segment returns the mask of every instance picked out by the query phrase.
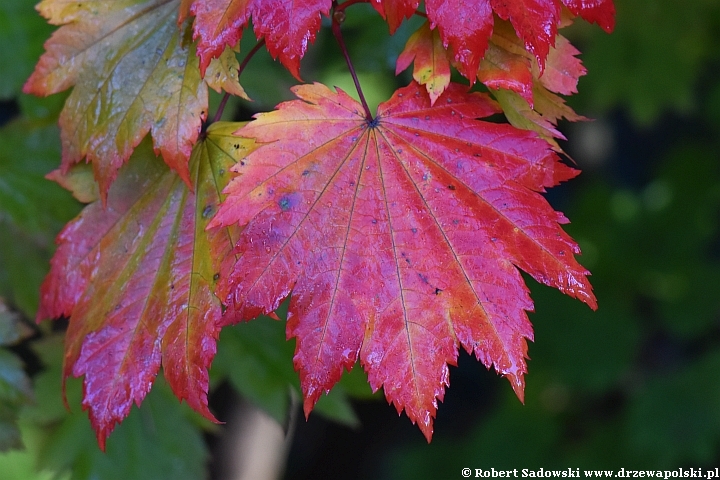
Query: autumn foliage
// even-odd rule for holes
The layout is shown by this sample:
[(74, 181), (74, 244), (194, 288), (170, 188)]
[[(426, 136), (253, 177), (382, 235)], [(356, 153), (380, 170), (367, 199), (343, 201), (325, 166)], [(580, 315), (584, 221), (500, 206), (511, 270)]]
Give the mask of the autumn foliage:
[[(207, 402), (210, 368), (221, 327), (271, 313), (290, 296), (286, 335), (296, 341), (294, 364), (300, 376), (306, 416), (319, 398), (359, 361), (373, 390), (382, 388), (388, 401), (411, 418), (430, 441), (435, 414), (461, 347), (507, 378), (522, 400), (528, 341), (534, 336), (526, 313), (534, 308), (520, 272), (597, 308), (586, 270), (574, 259), (580, 248), (560, 227), (568, 220), (548, 204), (541, 193), (579, 173), (560, 159), (558, 119), (582, 120), (559, 95), (575, 94), (578, 78), (585, 73), (576, 49), (557, 31), (578, 16), (611, 32), (615, 14), (612, 0), (427, 0), (421, 12), (418, 0), (370, 0), (393, 34), (405, 19), (417, 14), (428, 20), (410, 38), (397, 60), (397, 73), (412, 66), (414, 81), (370, 112), (343, 42), (341, 24), (359, 2), (252, 0), (42, 0), (37, 10), (57, 28), (24, 91), (45, 96), (73, 87), (61, 114), (62, 162), (52, 177), (90, 205), (60, 233), (51, 271), (43, 284), (38, 319), (69, 317), (63, 375), (84, 376), (84, 401), (102, 448), (111, 431), (148, 392), (161, 367), (176, 396), (213, 421)], [(358, 87), (359, 100), (317, 83), (293, 87), (296, 98), (246, 124), (208, 122), (208, 88), (245, 98), (236, 51), (250, 21), (261, 45), (299, 80), (301, 61), (323, 25), (331, 27)], [(453, 67), (468, 83), (450, 83)], [(510, 125), (485, 119), (503, 112)], [(80, 166), (91, 163), (93, 182)]]

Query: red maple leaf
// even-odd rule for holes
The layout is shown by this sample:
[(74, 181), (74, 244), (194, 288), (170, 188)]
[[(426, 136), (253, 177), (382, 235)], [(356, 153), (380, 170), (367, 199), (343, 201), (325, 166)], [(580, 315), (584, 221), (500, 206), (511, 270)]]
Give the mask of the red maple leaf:
[[(560, 0), (429, 0), (425, 3), (431, 30), (437, 28), (444, 47), (449, 49), (452, 57), (461, 74), (473, 81), (491, 40), (497, 21), (493, 14), (509, 22), (519, 38), (523, 56), (532, 55), (543, 73), (551, 48), (555, 45), (557, 30), (563, 21)], [(597, 0), (593, 2), (563, 0), (573, 14), (598, 23), (609, 32), (614, 26), (614, 6), (611, 0)], [(403, 18), (408, 17), (416, 10), (418, 4), (404, 0), (372, 0), (373, 5), (389, 23), (391, 32), (395, 30)], [(512, 57), (498, 58), (498, 52), (494, 52), (492, 56), (510, 70), (519, 66)], [(504, 51), (500, 53), (520, 53)]]
[(613, 0), (562, 0), (563, 2), (573, 14), (577, 15), (589, 22), (596, 23), (607, 32), (611, 32), (614, 28), (615, 24), (615, 8)]
[(222, 263), (218, 293), (228, 306), (224, 323), (240, 321), (273, 311), (292, 291), (287, 327), (288, 336), (297, 338), (294, 364), (299, 370), (307, 415), (323, 391), (328, 391), (359, 358), (374, 391), (382, 387), (387, 399), (419, 425), (429, 441), (437, 405), (449, 381), (448, 364), (456, 364), (459, 345), (509, 379), (518, 397), (523, 398), (527, 344), (534, 335), (526, 313), (534, 308), (519, 270), (596, 308), (586, 271), (573, 257), (580, 249), (560, 227), (568, 219), (552, 209), (540, 192), (576, 175), (535, 133), (475, 119), (498, 113), (498, 107), (487, 95), (465, 93), (466, 88), (452, 83), (432, 107), (426, 89), (413, 83), (379, 106), (376, 118), (368, 121), (360, 104), (341, 91), (334, 92), (319, 84), (294, 87), (299, 100), (283, 103), (276, 111), (260, 115), (238, 134), (255, 139), (262, 145), (232, 169), (239, 174), (226, 189), (228, 196), (210, 226), (246, 225), (232, 255)]
[(278, 58), (281, 62), (296, 78), (300, 78), (299, 72), (300, 62), (310, 44), (314, 41), (321, 24), (321, 14), (328, 15), (331, 5), (331, 0), (303, 0), (292, 2), (281, 0), (195, 0), (190, 9), (196, 17), (194, 25), (194, 36), (198, 41), (197, 51), (200, 58), (200, 68), (203, 75), (212, 58), (216, 58), (222, 53), (226, 46), (233, 47), (238, 44), (244, 29), (252, 16), (255, 33), (258, 39), (265, 38), (268, 51), (274, 58)]
[(396, 63), (396, 75), (407, 68), (410, 64), (414, 62), (413, 77), (420, 85), (425, 85), (432, 103), (441, 95), (450, 83), (451, 74), (448, 56), (440, 41), (437, 30), (430, 30), (429, 24), (425, 23), (410, 37), (403, 51), (399, 56)]
[(239, 232), (234, 228), (204, 232), (220, 201), (218, 181), (228, 177), (228, 169), (252, 146), (247, 141), (230, 135), (240, 124), (215, 123), (208, 129), (207, 138), (195, 145), (189, 166), (194, 193), (153, 154), (148, 142), (140, 145), (109, 191), (106, 209), (99, 200), (87, 206), (79, 216), (65, 227), (58, 237), (59, 248), (52, 260), (51, 270), (42, 286), (38, 319), (70, 317), (65, 346), (64, 375), (85, 376), (83, 408), (87, 409), (101, 448), (115, 425), (127, 416), (133, 403), (140, 404), (149, 390), (162, 364), (165, 377), (176, 395), (210, 420), (215, 420), (207, 407), (208, 368), (215, 354), (222, 305), (213, 294), (219, 268), (218, 259), (227, 256)]

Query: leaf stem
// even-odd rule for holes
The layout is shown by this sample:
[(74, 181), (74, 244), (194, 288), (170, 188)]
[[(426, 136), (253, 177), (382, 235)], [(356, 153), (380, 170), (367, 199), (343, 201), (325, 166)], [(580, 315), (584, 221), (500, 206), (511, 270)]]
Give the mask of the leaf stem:
[(225, 93), (211, 122), (211, 123), (215, 123), (219, 121), (223, 115), (224, 109), (229, 99), (230, 95), (227, 91)]
[[(337, 41), (344, 56), (363, 107), (365, 112), (365, 117), (368, 122), (373, 122), (374, 118), (368, 106), (346, 46), (342, 35), (340, 25), (344, 21), (345, 17), (343, 10), (337, 10), (338, 7), (337, 0), (333, 0), (332, 23), (332, 31)], [(351, 0), (343, 5), (353, 2), (353, 0)]]
[[(263, 38), (250, 50), (241, 63), (238, 68), (238, 80), (241, 75), (249, 62), (254, 56), (265, 44), (265, 39)], [(220, 103), (217, 111), (213, 118), (212, 123), (218, 122), (221, 118), (230, 95), (227, 91), (225, 93)]]

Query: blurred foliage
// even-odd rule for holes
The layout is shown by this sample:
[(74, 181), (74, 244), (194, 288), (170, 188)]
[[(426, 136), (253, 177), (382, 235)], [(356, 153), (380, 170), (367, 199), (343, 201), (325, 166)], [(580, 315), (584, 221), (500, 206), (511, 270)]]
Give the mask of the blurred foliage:
[[(108, 442), (106, 454), (100, 451), (86, 413), (79, 408), (81, 396), (81, 381), (70, 379), (67, 386), (67, 401), (74, 411), (68, 412), (61, 397), (62, 335), (52, 335), (34, 343), (33, 347), (45, 367), (44, 371), (34, 378), (35, 404), (23, 410), (21, 423), (31, 439), (25, 451), (0, 457), (0, 471), (17, 473), (4, 473), (3, 480), (17, 480), (45, 478), (45, 472), (53, 472), (77, 480), (101, 479), (174, 480), (203, 478), (207, 451), (198, 423), (198, 416), (185, 405), (180, 405), (165, 382), (160, 377), (143, 403), (143, 409), (134, 408), (128, 418), (116, 428)], [(35, 475), (30, 467), (36, 467), (41, 473)], [(16, 465), (28, 465), (22, 469)]]
[[(285, 323), (264, 316), (251, 321), (222, 329), (218, 348), (218, 353), (213, 363), (212, 378), (214, 385), (227, 378), (234, 388), (246, 398), (267, 412), (282, 425), (287, 425), (290, 408), (298, 408), (297, 402), (301, 395), (298, 376), (293, 367), (294, 342), (285, 341)], [(360, 368), (354, 368), (352, 372), (346, 373), (338, 384), (326, 395), (321, 396), (313, 412), (351, 427), (358, 426), (358, 420), (349, 402), (348, 393), (357, 398), (366, 398), (372, 396), (366, 377)], [(287, 310), (287, 301), (278, 309), (278, 314), (284, 317)]]
[(578, 21), (573, 27), (572, 40), (583, 53), (582, 59), (590, 74), (581, 80), (579, 88), (584, 105), (579, 110), (588, 113), (598, 113), (614, 107), (623, 107), (641, 124), (648, 125), (657, 120), (661, 114), (669, 110), (687, 113), (697, 110), (702, 104), (698, 96), (698, 79), (709, 62), (717, 61), (717, 49), (720, 44), (720, 4), (715, 0), (669, 1), (659, 2), (655, 0), (616, 0), (617, 22), (615, 31), (609, 36), (593, 26)]
[[(648, 132), (667, 121), (670, 112), (691, 128), (668, 127), (681, 132), (661, 139), (666, 148), (623, 158), (645, 171), (641, 182), (618, 179), (628, 166), (611, 162), (576, 179), (558, 203), (573, 223), (566, 228), (581, 244), (601, 307), (596, 313), (551, 289), (535, 285), (532, 292), (537, 312), (531, 315), (537, 340), (532, 345), (525, 406), (520, 403), (500, 378), (492, 381), (494, 395), (480, 415), (473, 415), (463, 436), (442, 433), (442, 407), (435, 438), (429, 447), (413, 429), (411, 441), (383, 452), (375, 478), (459, 478), (461, 468), (645, 468), (708, 467), (720, 464), (720, 153), (720, 4), (715, 0), (657, 2), (652, 0), (617, 0), (617, 30), (611, 35), (578, 21), (568, 32), (590, 73), (580, 81), (580, 94), (570, 100), (580, 114), (602, 116), (606, 124), (627, 117)], [(64, 95), (41, 99), (19, 95), (51, 29), (32, 9), (37, 0), (13, 0), (0, 4), (0, 39), (6, 47), (0, 51), (0, 100), (12, 99), (19, 116), (0, 127), (0, 295), (0, 414), (0, 450), (24, 444), (26, 450), (0, 454), (2, 479), (203, 479), (208, 453), (201, 433), (211, 427), (174, 399), (161, 377), (143, 404), (109, 438), (107, 455), (99, 451), (85, 413), (80, 410), (80, 381), (70, 378), (67, 394), (72, 413), (63, 407), (60, 385), (61, 339), (47, 323), (28, 331), (37, 306), (39, 285), (48, 268), (55, 235), (82, 207), (64, 190), (43, 177), (59, 165), (59, 135), (55, 125)], [(284, 322), (264, 318), (223, 329), (211, 375), (213, 388), (225, 382), (283, 424), (300, 395), (297, 376), (292, 367), (294, 343), (285, 341)], [(372, 106), (410, 79), (407, 72), (394, 77), (394, 61), (415, 25), (407, 21), (392, 38), (370, 6), (353, 6), (344, 27), (351, 54)], [(288, 88), (297, 82), (264, 52), (252, 59), (241, 80), (254, 103), (230, 102), (242, 118), (293, 97)], [(336, 85), (355, 95), (332, 35), (324, 29), (302, 63), (303, 80)], [(316, 413), (354, 427), (359, 422), (349, 398), (374, 398), (358, 365), (317, 406)], [(240, 58), (255, 45), (253, 34), (242, 39)], [(22, 362), (42, 364), (31, 368), (34, 400)], [(211, 97), (212, 110), (220, 97)], [(574, 157), (583, 166), (582, 153)]]
[(22, 444), (20, 431), (17, 424), (17, 417), (22, 407), (31, 403), (33, 399), (33, 394), (29, 379), (24, 372), (22, 364), (19, 359), (4, 347), (18, 343), (31, 332), (29, 328), (23, 324), (19, 315), (8, 310), (0, 296), (0, 452), (15, 448), (20, 448)]
[(0, 64), (2, 68), (0, 76), (0, 100), (17, 97), (22, 85), (31, 73), (36, 62), (43, 50), (43, 43), (50, 35), (53, 29), (46, 21), (35, 12), (33, 8), (37, 0), (12, 0), (0, 2), (0, 45), (4, 46), (0, 51)]

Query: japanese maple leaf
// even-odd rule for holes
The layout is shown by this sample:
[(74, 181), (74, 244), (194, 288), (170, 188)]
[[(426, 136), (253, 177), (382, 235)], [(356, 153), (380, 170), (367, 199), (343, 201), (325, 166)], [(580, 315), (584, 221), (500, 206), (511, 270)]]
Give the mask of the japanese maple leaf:
[[(535, 58), (542, 72), (551, 47), (555, 45), (557, 30), (562, 22), (561, 8), (564, 3), (573, 14), (581, 16), (589, 21), (599, 23), (604, 29), (611, 31), (614, 26), (615, 9), (611, 0), (580, 1), (575, 0), (530, 0), (426, 0), (425, 5), (428, 20), (432, 29), (437, 28), (444, 47), (449, 48), (460, 73), (472, 81), (484, 56), (496, 21), (494, 14), (501, 19), (509, 21), (517, 35), (522, 41), (523, 48)], [(395, 31), (403, 19), (412, 15), (420, 3), (409, 0), (371, 0), (371, 4), (380, 12), (389, 24), (391, 33)]]
[[(24, 88), (25, 93), (48, 95), (74, 87), (60, 116), (62, 147), (62, 168), (64, 172), (84, 158), (91, 161), (104, 198), (118, 170), (149, 131), (153, 136), (155, 150), (189, 184), (188, 160), (206, 114), (208, 100), (206, 83), (201, 79), (194, 47), (175, 23), (180, 0), (131, 0), (70, 2), (66, 0), (45, 0), (38, 5), (39, 11), (53, 24), (62, 25), (45, 44), (46, 50)], [(208, 81), (215, 89), (224, 88), (237, 94), (243, 93), (236, 79), (216, 71)]]
[(403, 51), (398, 57), (396, 65), (396, 75), (407, 68), (414, 62), (413, 77), (418, 84), (425, 85), (432, 104), (441, 95), (450, 83), (451, 73), (447, 53), (443, 47), (437, 30), (431, 30), (428, 23), (424, 23), (409, 39)]
[(506, 377), (522, 399), (526, 369), (526, 340), (534, 337), (526, 312), (534, 308), (518, 268), (540, 281), (596, 307), (586, 271), (573, 257), (580, 249), (559, 226), (568, 219), (553, 210), (541, 195), (544, 189), (576, 175), (534, 133), (476, 119), (499, 112), (496, 104), (485, 95), (465, 93), (466, 88), (452, 83), (432, 107), (427, 90), (414, 82), (379, 106), (376, 118), (369, 122), (360, 104), (341, 91), (334, 92), (319, 84), (294, 87), (299, 100), (283, 103), (273, 112), (261, 114), (237, 134), (255, 139), (262, 145), (232, 169), (239, 174), (226, 189), (227, 197), (209, 227), (246, 225), (233, 252), (223, 263), (217, 291), (228, 307), (223, 323), (235, 322), (273, 311), (292, 291), (286, 333), (297, 340), (294, 361), (300, 375), (307, 415), (323, 391), (328, 391), (359, 358), (374, 391), (382, 387), (388, 400), (410, 417), (430, 440), (437, 403), (449, 382), (448, 364), (456, 364), (459, 345)]
[(535, 99), (534, 109), (521, 95), (509, 90), (502, 90), (492, 91), (493, 96), (498, 100), (508, 121), (515, 127), (534, 131), (549, 143), (556, 152), (563, 153), (562, 149), (555, 139), (559, 138), (565, 140), (566, 138), (557, 128), (558, 119), (564, 118), (570, 121), (588, 120), (586, 118), (575, 113), (565, 102), (561, 97), (553, 94), (540, 85), (536, 85), (532, 92)]
[(580, 52), (562, 35), (556, 35), (555, 46), (548, 51), (545, 68), (541, 69), (532, 55), (528, 53), (510, 25), (505, 22), (497, 22), (485, 57), (481, 63), (477, 73), (478, 79), (490, 89), (505, 89), (514, 91), (527, 100), (532, 108), (534, 102), (532, 93), (534, 85), (538, 84), (553, 92), (568, 95), (577, 93), (577, 84), (580, 77), (586, 74), (586, 70), (577, 56)]
[[(557, 152), (563, 152), (555, 138), (566, 139), (556, 127), (558, 119), (563, 118), (571, 121), (586, 120), (565, 104), (564, 100), (551, 92), (569, 95), (577, 92), (578, 79), (587, 72), (577, 57), (578, 51), (561, 35), (556, 35), (556, 46), (549, 49), (545, 69), (541, 71), (536, 59), (525, 48), (508, 22), (498, 20), (487, 50), (477, 70), (477, 78), (491, 90), (500, 103), (507, 118), (516, 127), (535, 131), (553, 146)], [(426, 86), (433, 103), (449, 83), (449, 53), (442, 48), (437, 33), (426, 24), (412, 35), (397, 62), (397, 73), (406, 68), (414, 61), (413, 76), (417, 82)]]
[(279, 58), (280, 62), (299, 80), (300, 61), (310, 43), (314, 42), (317, 33), (321, 25), (321, 14), (328, 15), (331, 5), (331, 0), (303, 0), (290, 2), (282, 0), (197, 0), (192, 3), (191, 10), (196, 17), (194, 25), (194, 37), (199, 40), (197, 49), (200, 59), (200, 69), (204, 73), (212, 58), (218, 57), (226, 46), (233, 46), (237, 45), (245, 28), (252, 16), (255, 33), (258, 39), (264, 38), (269, 52), (273, 58)]
[(562, 0), (564, 5), (574, 14), (579, 16), (591, 23), (596, 23), (607, 32), (612, 32), (615, 25), (615, 9), (613, 0)]
[(221, 305), (213, 294), (219, 270), (218, 259), (227, 256), (237, 236), (237, 229), (231, 228), (205, 232), (205, 227), (218, 208), (222, 179), (229, 176), (228, 169), (252, 147), (248, 141), (229, 136), (240, 124), (219, 124), (209, 127), (206, 139), (196, 144), (190, 163), (190, 174), (195, 193), (191, 192), (180, 178), (155, 157), (147, 142), (142, 143), (110, 189), (105, 209), (98, 200), (90, 205), (58, 235), (58, 249), (51, 263), (51, 271), (42, 286), (38, 319), (69, 316), (64, 363), (64, 375), (85, 376), (83, 408), (87, 409), (101, 448), (115, 425), (128, 415), (133, 402), (139, 405), (149, 390), (162, 363), (165, 376), (176, 395), (206, 417), (215, 420), (207, 407), (208, 367), (215, 354)]

